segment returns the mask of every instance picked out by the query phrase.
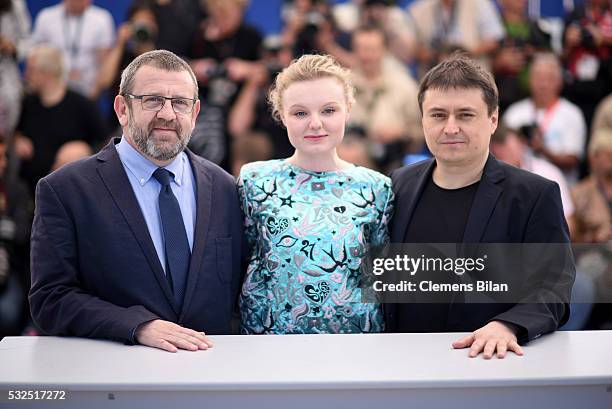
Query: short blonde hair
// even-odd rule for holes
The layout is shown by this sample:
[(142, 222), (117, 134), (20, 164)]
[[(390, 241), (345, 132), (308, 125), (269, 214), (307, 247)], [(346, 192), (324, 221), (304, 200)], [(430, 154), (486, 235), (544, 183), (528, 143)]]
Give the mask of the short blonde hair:
[[(64, 55), (60, 49), (47, 43), (43, 43), (34, 46), (29, 50), (28, 57), (34, 60), (34, 67), (40, 70), (51, 74), (56, 78), (65, 78), (67, 73), (65, 64)], [(29, 63), (33, 61), (30, 59)]]
[(590, 155), (594, 155), (603, 150), (612, 150), (612, 128), (602, 128), (594, 132), (592, 136), (588, 147), (588, 151)]
[(328, 55), (318, 55), (306, 54), (295, 60), (278, 75), (269, 93), (269, 101), (274, 119), (281, 122), (282, 104), (282, 94), (290, 85), (296, 82), (306, 81), (310, 81), (328, 77), (337, 79), (343, 87), (347, 105), (350, 109), (354, 102), (354, 88), (351, 81), (351, 72), (347, 69), (343, 67), (332, 57)]
[(228, 6), (234, 5), (244, 10), (247, 6), (250, 0), (202, 0), (201, 3), (206, 10), (216, 9), (222, 9)]

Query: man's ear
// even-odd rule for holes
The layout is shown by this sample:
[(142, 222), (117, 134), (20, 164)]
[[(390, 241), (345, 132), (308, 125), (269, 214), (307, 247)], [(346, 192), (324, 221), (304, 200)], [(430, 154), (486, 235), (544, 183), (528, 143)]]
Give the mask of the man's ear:
[(114, 100), (113, 108), (117, 116), (119, 122), (122, 127), (127, 126), (128, 120), (128, 109), (127, 105), (126, 100), (122, 95), (117, 95)]
[(496, 131), (498, 125), (499, 117), (499, 108), (497, 107), (490, 117), (491, 123), (491, 131), (490, 129), (491, 135)]
[(194, 105), (192, 113), (192, 128), (194, 128), (198, 116), (201, 109), (201, 103), (199, 99), (197, 99)]

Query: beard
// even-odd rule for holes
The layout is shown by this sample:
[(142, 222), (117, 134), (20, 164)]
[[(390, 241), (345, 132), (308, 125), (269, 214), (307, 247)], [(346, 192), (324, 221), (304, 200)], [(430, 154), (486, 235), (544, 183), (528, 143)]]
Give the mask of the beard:
[[(177, 121), (168, 121), (157, 118), (151, 121), (148, 125), (146, 131), (144, 128), (137, 125), (130, 109), (128, 113), (129, 119), (128, 128), (132, 141), (141, 152), (154, 159), (160, 161), (165, 161), (172, 160), (185, 149), (191, 137), (191, 132), (183, 130), (181, 124)], [(177, 141), (171, 144), (170, 142), (160, 142), (155, 139), (152, 134), (152, 130), (157, 127), (161, 127), (174, 130), (177, 135)]]

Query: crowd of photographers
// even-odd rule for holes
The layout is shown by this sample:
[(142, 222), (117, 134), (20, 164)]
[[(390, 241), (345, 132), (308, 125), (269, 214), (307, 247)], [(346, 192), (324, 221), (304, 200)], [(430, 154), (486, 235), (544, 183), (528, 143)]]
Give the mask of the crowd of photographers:
[[(32, 196), (38, 180), (63, 164), (90, 155), (121, 133), (110, 103), (118, 91), (121, 72), (136, 56), (159, 47), (172, 51), (189, 61), (197, 77), (202, 108), (188, 148), (236, 175), (243, 163), (290, 156), (292, 150), (283, 128), (270, 117), (266, 93), (277, 72), (304, 53), (328, 53), (353, 71), (357, 100), (339, 154), (348, 161), (385, 172), (429, 156), (424, 141), (416, 95), (418, 80), (427, 70), (450, 53), (462, 51), (481, 60), (494, 74), (500, 92), (501, 126), (492, 139), (492, 152), (500, 159), (557, 181), (561, 187), (566, 217), (575, 243), (599, 243), (605, 251), (612, 235), (612, 0), (584, 0), (566, 11), (564, 19), (540, 19), (526, 0), (413, 0), (404, 8), (392, 0), (359, 0), (339, 2), (320, 0), (284, 1), (281, 12), (282, 32), (265, 37), (244, 19), (247, 0), (132, 0), (124, 22), (116, 28), (110, 13), (89, 0), (63, 0), (39, 12), (32, 21), (24, 0), (0, 0), (0, 287), (0, 336), (36, 332), (30, 325), (27, 305), (29, 232), (33, 208)], [(612, 289), (612, 273), (606, 263), (596, 268), (592, 263), (583, 268), (587, 290)], [(581, 328), (601, 328), (612, 325), (612, 313), (607, 307), (590, 307)]]

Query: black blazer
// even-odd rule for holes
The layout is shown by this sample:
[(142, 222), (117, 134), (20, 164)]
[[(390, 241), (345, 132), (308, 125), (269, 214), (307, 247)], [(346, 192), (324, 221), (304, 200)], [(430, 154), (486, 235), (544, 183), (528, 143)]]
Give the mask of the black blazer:
[(242, 244), (242, 219), (234, 179), (219, 167), (187, 151), (195, 178), (197, 211), (193, 248), (184, 302), (181, 312), (174, 308), (171, 292), (138, 203), (115, 147), (116, 140), (92, 157), (65, 166), (39, 181), (36, 192), (36, 205), (31, 242), (32, 285), (29, 298), (34, 322), (48, 334), (115, 339), (131, 343), (134, 330), (139, 324), (158, 318), (211, 334), (230, 334), (230, 320), (240, 280)]
[[(497, 161), (493, 156), (489, 155), (468, 219), (463, 238), (464, 243), (569, 243), (569, 234), (563, 211), (558, 184), (531, 173)], [(460, 303), (443, 306), (432, 304), (409, 304), (402, 307), (402, 312), (410, 315), (400, 320), (405, 325), (398, 327), (397, 304), (384, 305), (388, 332), (452, 332), (456, 331), (469, 332), (476, 330), (492, 320), (501, 320), (520, 327), (523, 342), (555, 330), (566, 321), (569, 315), (569, 299), (575, 275), (573, 260), (570, 258), (571, 265), (569, 269), (550, 272), (556, 284), (552, 293), (548, 289), (534, 288), (529, 300), (546, 300), (530, 303), (508, 304), (476, 304)], [(405, 242), (405, 235), (415, 208), (423, 191), (435, 167), (435, 158), (393, 171), (391, 176), (396, 200), (396, 212), (391, 224), (391, 243)]]

